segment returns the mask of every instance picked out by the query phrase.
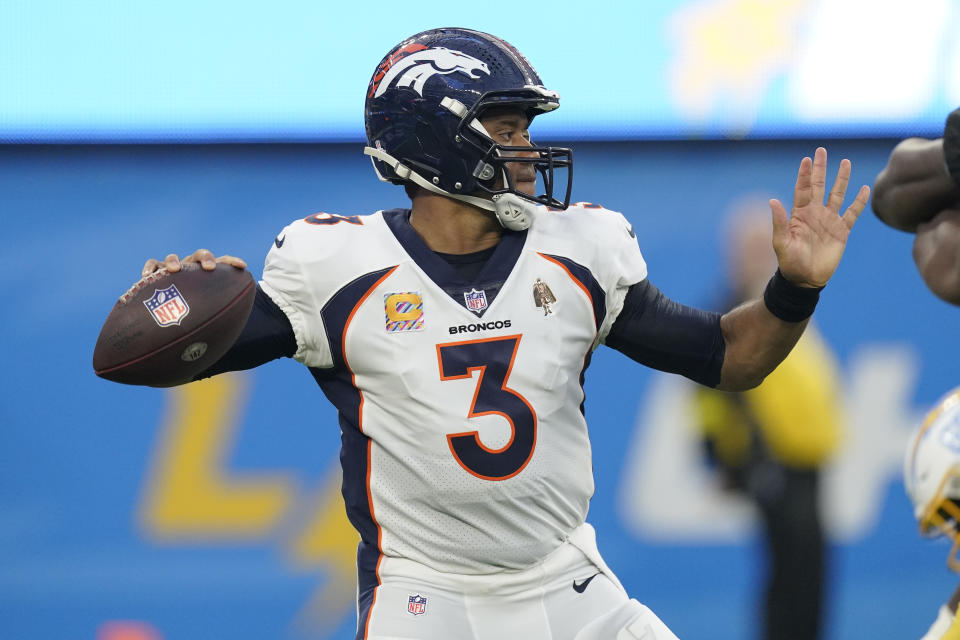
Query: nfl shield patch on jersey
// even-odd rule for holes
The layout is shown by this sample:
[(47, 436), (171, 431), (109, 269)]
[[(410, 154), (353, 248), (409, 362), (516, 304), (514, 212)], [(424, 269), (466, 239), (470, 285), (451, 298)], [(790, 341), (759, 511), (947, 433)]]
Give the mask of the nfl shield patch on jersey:
[(484, 290), (476, 290), (475, 288), (468, 292), (464, 292), (464, 298), (467, 309), (476, 313), (479, 313), (487, 308), (487, 298)]
[(427, 599), (419, 594), (409, 596), (408, 605), (408, 612), (414, 615), (420, 615), (425, 613)]
[(189, 306), (185, 299), (175, 286), (171, 284), (168, 288), (156, 290), (149, 299), (142, 301), (157, 324), (162, 327), (174, 325), (179, 325), (189, 312)]

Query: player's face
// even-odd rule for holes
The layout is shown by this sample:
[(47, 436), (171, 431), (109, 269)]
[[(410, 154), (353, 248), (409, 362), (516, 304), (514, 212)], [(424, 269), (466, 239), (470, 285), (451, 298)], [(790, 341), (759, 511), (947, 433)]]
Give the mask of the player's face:
[[(489, 109), (479, 120), (494, 141), (503, 146), (526, 147), (532, 147), (528, 128), (529, 120), (522, 110), (512, 107)], [(506, 163), (505, 167), (516, 190), (529, 195), (535, 195), (537, 173), (532, 163)], [(536, 157), (536, 152), (504, 152), (504, 155)], [(500, 183), (502, 179), (498, 178), (497, 188), (503, 188)]]

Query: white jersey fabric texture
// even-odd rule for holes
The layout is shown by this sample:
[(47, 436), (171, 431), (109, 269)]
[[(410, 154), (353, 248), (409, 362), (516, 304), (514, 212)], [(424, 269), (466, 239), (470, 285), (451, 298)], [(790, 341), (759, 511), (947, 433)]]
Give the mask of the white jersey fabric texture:
[(386, 558), (380, 566), (381, 583), (369, 615), (369, 621), (357, 636), (370, 640), (678, 640), (675, 636), (651, 610), (637, 601), (629, 598), (617, 580), (602, 563), (598, 565), (593, 559), (599, 558), (592, 527), (586, 523), (576, 529), (569, 539), (533, 566), (520, 570), (506, 570), (486, 575), (459, 575), (439, 572), (407, 559)]
[(646, 267), (631, 226), (620, 213), (586, 204), (562, 212), (540, 211), (531, 230), (506, 234), (474, 282), (463, 282), (443, 259), (431, 252), (409, 225), (407, 210), (382, 211), (365, 217), (316, 214), (285, 227), (267, 256), (261, 287), (288, 316), (297, 339), (296, 359), (308, 366), (340, 413), (344, 492), (349, 517), (361, 535), (360, 571), (375, 570), (382, 556), (408, 559), (437, 571), (476, 575), (533, 566), (558, 547), (584, 522), (593, 488), (591, 452), (583, 410), (582, 374), (619, 313), (628, 287), (646, 278)]

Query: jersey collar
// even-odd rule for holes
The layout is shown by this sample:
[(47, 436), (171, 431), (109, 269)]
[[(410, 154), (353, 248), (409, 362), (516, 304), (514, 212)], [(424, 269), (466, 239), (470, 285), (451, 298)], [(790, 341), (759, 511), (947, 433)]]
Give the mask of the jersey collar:
[[(494, 300), (518, 261), (526, 241), (527, 231), (504, 231), (499, 242), (490, 258), (472, 282), (465, 282), (448, 262), (430, 249), (409, 222), (410, 209), (394, 209), (383, 212), (383, 219), (405, 251), (426, 275), (460, 305), (466, 307), (464, 293), (474, 289), (485, 291), (488, 309)], [(475, 314), (481, 317), (486, 309)]]

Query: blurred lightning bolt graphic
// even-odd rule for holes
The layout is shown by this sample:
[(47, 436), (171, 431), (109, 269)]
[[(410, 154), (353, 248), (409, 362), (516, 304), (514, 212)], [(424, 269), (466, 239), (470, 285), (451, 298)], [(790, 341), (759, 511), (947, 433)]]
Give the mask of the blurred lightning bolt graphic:
[(290, 540), (288, 551), (297, 567), (302, 569), (325, 568), (325, 580), (313, 593), (301, 609), (293, 623), (295, 629), (313, 636), (326, 637), (336, 629), (342, 621), (346, 613), (354, 611), (356, 588), (356, 553), (359, 537), (347, 518), (340, 490), (341, 478), (338, 466), (319, 488), (312, 515)]

